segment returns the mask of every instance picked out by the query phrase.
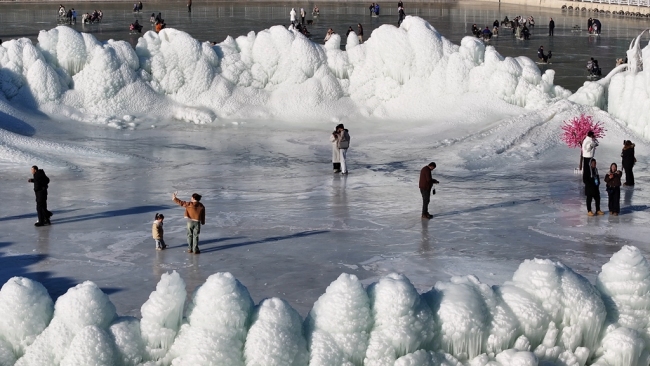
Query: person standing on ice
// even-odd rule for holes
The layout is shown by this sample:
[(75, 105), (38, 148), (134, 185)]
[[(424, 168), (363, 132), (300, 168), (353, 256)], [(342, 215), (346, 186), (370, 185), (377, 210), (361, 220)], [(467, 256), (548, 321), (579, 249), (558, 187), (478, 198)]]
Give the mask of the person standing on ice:
[(629, 140), (625, 140), (623, 149), (621, 154), (622, 160), (622, 166), (625, 172), (626, 179), (624, 185), (627, 186), (634, 186), (634, 181), (633, 168), (636, 162), (635, 153), (635, 145)]
[(350, 143), (350, 139), (349, 130), (345, 129), (343, 124), (339, 124), (336, 129), (337, 133), (337, 146), (339, 150), (339, 155), (341, 167), (341, 174), (347, 175), (348, 173), (346, 157), (347, 157), (347, 151), (349, 147)]
[(597, 140), (595, 139), (593, 131), (589, 131), (586, 138), (583, 141), (582, 145), (583, 167), (583, 181), (586, 180), (590, 173), (589, 168), (590, 162), (594, 157), (596, 148), (599, 144)]
[(593, 216), (595, 215), (591, 208), (592, 200), (595, 200), (596, 215), (604, 215), (604, 213), (600, 208), (600, 194), (599, 189), (600, 181), (595, 159), (591, 159), (589, 165), (585, 167), (588, 172), (588, 176), (584, 179), (585, 187), (585, 191), (587, 196), (586, 203), (588, 211), (587, 216)]
[(77, 18), (77, 14), (75, 9), (73, 7), (71, 10), (72, 21), (73, 22), (71, 23), (76, 25)]
[(295, 25), (296, 19), (296, 12), (294, 8), (292, 8), (290, 12), (290, 21), (292, 25)]
[(617, 165), (613, 162), (610, 166), (610, 169), (607, 175), (605, 176), (606, 188), (608, 195), (608, 207), (610, 215), (617, 216), (620, 212), (620, 192), (622, 172), (617, 169)]
[(157, 213), (155, 215), (155, 219), (152, 226), (152, 236), (155, 242), (156, 246), (156, 250), (164, 250), (166, 247), (163, 237), (164, 233), (163, 225), (164, 215)]
[(185, 208), (184, 217), (188, 219), (187, 224), (187, 241), (189, 247), (187, 251), (189, 253), (200, 254), (199, 245), (199, 237), (201, 225), (205, 225), (205, 207), (200, 202), (202, 196), (196, 193), (193, 193), (189, 202), (180, 200), (177, 197), (177, 193), (173, 192), (172, 198), (175, 203)]
[(422, 214), (422, 219), (431, 219), (433, 215), (429, 215), (428, 208), (430, 201), (430, 197), (432, 193), (433, 184), (438, 184), (439, 182), (432, 178), (432, 172), (436, 167), (435, 162), (430, 162), (429, 164), (421, 169), (419, 181), (419, 188), (423, 199)]
[(188, 0), (187, 4), (188, 12), (191, 12), (192, 0)]
[(359, 23), (358, 22), (358, 26), (357, 37), (358, 35), (359, 44), (363, 43), (363, 28), (361, 24)]
[(303, 24), (304, 26), (305, 22), (306, 13), (304, 9), (305, 8), (301, 8), (300, 11), (301, 20), (301, 24)]
[(330, 136), (330, 141), (332, 145), (332, 157), (333, 169), (334, 173), (341, 173), (340, 154), (338, 146), (338, 132), (336, 129)]
[(403, 21), (405, 17), (405, 13), (403, 7), (400, 7), (398, 10), (398, 27), (400, 26)]
[(31, 169), (31, 172), (34, 178), (28, 179), (28, 183), (33, 183), (33, 188), (35, 193), (36, 207), (38, 217), (38, 221), (34, 225), (38, 227), (50, 225), (50, 218), (53, 214), (47, 208), (47, 203), (48, 187), (50, 180), (46, 175), (44, 170), (38, 168), (35, 164)]
[(554, 33), (555, 23), (553, 19), (554, 18), (550, 18), (549, 27), (549, 36), (554, 36)]

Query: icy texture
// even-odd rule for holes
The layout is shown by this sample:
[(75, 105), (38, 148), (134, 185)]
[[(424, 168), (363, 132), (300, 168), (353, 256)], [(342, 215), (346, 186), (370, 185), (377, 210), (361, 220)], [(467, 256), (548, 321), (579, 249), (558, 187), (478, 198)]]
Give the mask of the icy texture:
[(626, 246), (613, 256), (599, 275), (597, 287), (559, 262), (537, 259), (524, 261), (508, 282), (500, 286), (487, 286), (474, 276), (454, 277), (448, 282), (439, 282), (428, 292), (420, 295), (405, 275), (389, 274), (365, 289), (354, 275), (342, 274), (317, 301), (305, 322), (286, 301), (276, 298), (264, 299), (255, 307), (246, 288), (227, 272), (211, 275), (195, 292), (187, 308), (185, 318), (181, 319), (186, 285), (177, 273), (164, 274), (142, 310), (142, 320), (130, 317), (117, 318), (114, 306), (95, 284), (86, 282), (71, 289), (57, 301), (51, 323), (52, 306), (41, 285), (23, 278), (11, 278), (0, 292), (0, 305), (7, 316), (1, 319), (0, 365), (136, 365), (341, 366), (555, 366), (646, 366), (650, 361), (650, 348), (648, 344), (648, 300), (650, 292), (650, 265), (637, 248)]
[(245, 366), (244, 355), (244, 347), (254, 305), (247, 289), (229, 273), (218, 273), (210, 276), (203, 285), (196, 290), (187, 311), (187, 322), (183, 325), (170, 350), (164, 361), (170, 362), (174, 365), (211, 365), (217, 363), (224, 366)]
[(152, 292), (148, 300), (141, 308), (142, 318), (140, 325), (142, 338), (145, 342), (147, 351), (150, 359), (155, 361), (164, 357), (171, 346), (180, 328), (182, 320), (185, 301), (187, 294), (185, 287), (185, 283), (177, 272), (175, 270), (170, 274), (163, 274), (159, 283), (157, 284), (156, 291)]
[(98, 42), (92, 35), (79, 33), (66, 26), (40, 32), (36, 47), (27, 39), (7, 41), (0, 46), (0, 98), (21, 103), (78, 120), (125, 127), (147, 114), (171, 115), (180, 120), (197, 123), (209, 123), (218, 118), (228, 117), (289, 119), (297, 117), (330, 118), (354, 116), (427, 119), (445, 108), (444, 100), (466, 93), (490, 90), (491, 94), (509, 103), (532, 109), (542, 108), (559, 99), (569, 97), (569, 92), (553, 84), (554, 71), (550, 70), (542, 74), (534, 62), (525, 57), (505, 58), (472, 36), (464, 38), (459, 46), (452, 44), (421, 18), (408, 16), (399, 28), (389, 25), (380, 26), (365, 43), (359, 44), (351, 32), (346, 52), (340, 49), (341, 37), (335, 34), (324, 46), (314, 43), (298, 33), (280, 26), (234, 38), (230, 37), (214, 47), (198, 41), (182, 31), (167, 28), (159, 33), (148, 32), (140, 38), (134, 51), (125, 41)]
[[(29, 279), (15, 276), (5, 283), (0, 290), (0, 333), (0, 360), (3, 360), (4, 349), (9, 349), (16, 359), (21, 357), (24, 353), (26, 348), (33, 343), (35, 339), (47, 326), (53, 317), (54, 305), (46, 289), (39, 283)], [(1, 365), (9, 362), (0, 362)]]
[(271, 298), (261, 302), (255, 311), (250, 329), (247, 336), (244, 352), (246, 366), (299, 366), (308, 364), (309, 358), (305, 339), (302, 329), (302, 318), (293, 308), (283, 300), (276, 298)]
[(328, 286), (325, 293), (316, 301), (312, 310), (305, 321), (311, 356), (310, 364), (316, 366), (362, 365), (368, 345), (368, 340), (373, 322), (368, 295), (356, 276), (345, 274), (341, 274), (338, 279)]

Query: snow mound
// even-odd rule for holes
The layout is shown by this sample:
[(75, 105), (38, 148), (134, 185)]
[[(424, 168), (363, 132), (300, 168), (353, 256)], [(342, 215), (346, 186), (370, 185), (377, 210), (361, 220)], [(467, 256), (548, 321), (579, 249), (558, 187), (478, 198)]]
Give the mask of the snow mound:
[(625, 246), (604, 265), (595, 286), (561, 263), (543, 259), (525, 260), (510, 280), (499, 286), (487, 286), (474, 276), (454, 277), (447, 282), (439, 282), (429, 291), (419, 294), (407, 277), (391, 273), (365, 289), (354, 275), (343, 274), (327, 288), (304, 321), (286, 301), (276, 298), (264, 299), (255, 307), (246, 288), (228, 272), (211, 275), (195, 292), (183, 318), (185, 284), (177, 273), (164, 274), (142, 310), (142, 319), (116, 316), (114, 306), (95, 284), (87, 282), (70, 289), (53, 306), (42, 285), (20, 277), (10, 279), (0, 291), (0, 308), (5, 316), (0, 319), (0, 361), (4, 365), (152, 365), (327, 366), (360, 366), (364, 365), (399, 366), (527, 366), (558, 365), (641, 366), (650, 363), (648, 322), (650, 305), (650, 265), (637, 248)]
[(512, 104), (530, 109), (539, 109), (570, 95), (568, 91), (553, 84), (554, 71), (541, 72), (533, 61), (524, 57), (504, 58), (493, 48), (472, 37), (463, 38), (460, 46), (452, 44), (421, 18), (408, 16), (399, 28), (389, 25), (380, 26), (365, 43), (359, 45), (353, 33), (346, 51), (340, 50), (341, 38), (336, 34), (324, 45), (315, 44), (297, 32), (278, 26), (235, 38), (230, 37), (214, 47), (179, 30), (165, 29), (159, 33), (148, 32), (139, 39), (135, 50), (125, 41), (98, 42), (93, 36), (62, 26), (39, 33), (37, 46), (27, 39), (11, 40), (0, 45), (0, 98), (68, 118), (126, 128), (137, 124), (141, 117), (172, 116), (176, 119), (194, 123), (209, 123), (219, 118), (329, 119), (355, 116), (394, 118), (426, 119), (444, 112), (454, 96), (470, 93), (483, 93), (489, 89), (491, 95)]

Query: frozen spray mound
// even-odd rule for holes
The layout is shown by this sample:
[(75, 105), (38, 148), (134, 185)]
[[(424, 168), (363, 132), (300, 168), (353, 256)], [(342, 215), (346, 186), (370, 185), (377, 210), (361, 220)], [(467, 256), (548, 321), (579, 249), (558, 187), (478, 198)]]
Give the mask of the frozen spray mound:
[(147, 33), (139, 39), (135, 50), (125, 41), (98, 42), (91, 34), (80, 33), (63, 26), (39, 33), (37, 46), (27, 39), (11, 40), (0, 45), (0, 98), (78, 120), (124, 127), (129, 121), (120, 116), (153, 114), (196, 123), (208, 123), (220, 117), (292, 119), (306, 117), (325, 119), (358, 116), (385, 118), (426, 118), (440, 114), (454, 97), (462, 94), (490, 90), (490, 94), (509, 103), (531, 109), (539, 109), (571, 93), (553, 84), (554, 71), (550, 70), (542, 74), (532, 60), (524, 57), (505, 58), (473, 36), (464, 38), (458, 47), (439, 34), (430, 24), (418, 17), (407, 17), (400, 28), (389, 25), (380, 26), (364, 44), (359, 44), (354, 33), (349, 35), (345, 52), (340, 49), (341, 37), (335, 34), (324, 46), (314, 43), (295, 31), (279, 26), (235, 38), (230, 37), (214, 47), (200, 42), (183, 32), (173, 29)]
[(376, 365), (383, 366), (585, 366), (647, 366), (650, 358), (650, 265), (637, 248), (625, 246), (604, 265), (595, 285), (559, 262), (537, 259), (524, 261), (509, 281), (499, 286), (487, 286), (473, 276), (453, 277), (447, 282), (440, 282), (427, 292), (419, 294), (405, 275), (391, 274), (364, 289), (355, 275), (342, 274), (317, 301), (305, 321), (286, 301), (276, 298), (265, 299), (255, 306), (246, 288), (229, 273), (216, 273), (196, 290), (187, 306), (185, 283), (176, 272), (164, 274), (149, 299), (142, 307), (142, 319), (116, 316), (114, 305), (94, 283), (86, 282), (70, 289), (53, 304), (42, 284), (18, 276), (11, 279), (0, 289), (0, 365), (135, 365), (348, 366)]

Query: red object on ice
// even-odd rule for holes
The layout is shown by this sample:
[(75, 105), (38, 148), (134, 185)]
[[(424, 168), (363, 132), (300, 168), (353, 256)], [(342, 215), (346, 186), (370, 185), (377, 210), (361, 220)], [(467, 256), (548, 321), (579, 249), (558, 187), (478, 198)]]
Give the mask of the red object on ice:
[(584, 139), (589, 131), (594, 131), (594, 137), (598, 139), (603, 137), (606, 131), (601, 122), (594, 122), (592, 117), (581, 113), (580, 117), (575, 117), (568, 121), (564, 121), (564, 125), (562, 127), (563, 132), (560, 138), (571, 148), (580, 148)]

